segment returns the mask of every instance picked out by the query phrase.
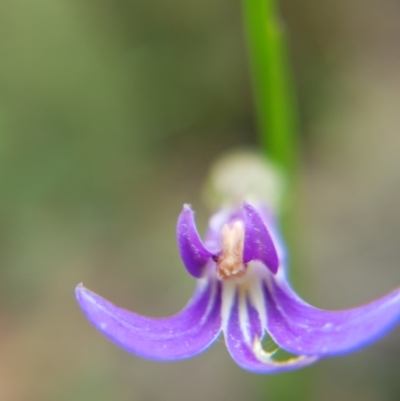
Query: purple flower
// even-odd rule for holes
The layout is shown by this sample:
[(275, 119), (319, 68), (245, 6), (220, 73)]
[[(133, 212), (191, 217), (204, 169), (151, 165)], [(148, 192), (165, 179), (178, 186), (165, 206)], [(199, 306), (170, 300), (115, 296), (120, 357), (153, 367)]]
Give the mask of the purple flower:
[[(263, 206), (245, 203), (239, 210), (223, 209), (211, 218), (204, 242), (200, 238), (195, 225), (193, 210), (186, 204), (179, 217), (177, 227), (178, 245), (183, 262), (189, 273), (197, 279), (194, 295), (183, 310), (172, 317), (156, 319), (142, 316), (118, 307), (80, 285), (76, 289), (77, 299), (86, 316), (98, 330), (127, 351), (146, 358), (164, 361), (178, 360), (193, 356), (205, 350), (223, 333), (228, 350), (234, 360), (244, 369), (258, 373), (271, 373), (291, 370), (311, 364), (322, 357), (343, 354), (356, 350), (378, 339), (394, 326), (400, 317), (400, 288), (377, 300), (358, 308), (341, 311), (325, 311), (309, 305), (294, 292), (287, 280), (285, 249), (273, 215)], [(276, 358), (275, 352), (268, 352), (263, 349), (263, 341), (269, 335), (280, 348), (295, 355), (284, 360)]]

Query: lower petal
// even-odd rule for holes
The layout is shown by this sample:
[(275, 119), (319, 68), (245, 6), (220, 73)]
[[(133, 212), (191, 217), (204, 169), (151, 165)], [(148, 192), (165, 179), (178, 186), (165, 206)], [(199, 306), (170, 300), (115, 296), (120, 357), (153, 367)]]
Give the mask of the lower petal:
[(201, 279), (198, 283), (195, 293), (191, 300), (181, 312), (169, 318), (149, 318), (126, 310), (116, 306), (103, 298), (80, 285), (76, 289), (76, 297), (84, 313), (95, 327), (112, 341), (127, 351), (143, 357), (158, 360), (175, 360), (187, 358), (202, 352), (215, 341), (221, 331), (221, 319), (220, 315), (221, 303), (221, 293), (220, 286), (216, 281), (212, 282)]
[(261, 323), (256, 309), (250, 304), (248, 300), (243, 301), (240, 296), (236, 296), (232, 309), (228, 324), (225, 330), (225, 340), (229, 353), (238, 365), (243, 368), (254, 373), (276, 373), (288, 371), (304, 367), (317, 361), (318, 358), (311, 356), (304, 356), (294, 357), (284, 361), (277, 361), (272, 358), (273, 354), (267, 352), (262, 349), (262, 335)]
[(270, 280), (265, 288), (268, 323), (268, 330), (276, 343), (289, 352), (311, 355), (334, 355), (346, 353), (365, 346), (383, 336), (400, 320), (400, 288), (387, 295), (366, 305), (357, 308), (341, 311), (326, 311), (313, 307), (299, 298), (284, 279), (280, 276), (280, 281)]

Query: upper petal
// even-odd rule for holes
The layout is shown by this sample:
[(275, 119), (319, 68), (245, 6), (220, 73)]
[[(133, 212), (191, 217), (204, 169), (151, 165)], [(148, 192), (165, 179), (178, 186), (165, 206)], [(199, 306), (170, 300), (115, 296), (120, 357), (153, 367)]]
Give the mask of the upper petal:
[(157, 360), (175, 360), (190, 357), (203, 351), (216, 339), (220, 332), (221, 326), (220, 310), (221, 306), (221, 293), (219, 283), (201, 280), (197, 287), (193, 297), (184, 309), (180, 313), (168, 318), (149, 318), (126, 310), (116, 306), (103, 298), (80, 285), (76, 289), (76, 297), (83, 311), (91, 323), (108, 338), (126, 350), (140, 356)]
[(243, 217), (245, 228), (245, 236), (243, 256), (243, 262), (247, 263), (253, 260), (258, 260), (264, 263), (269, 268), (272, 273), (276, 274), (279, 264), (278, 255), (272, 239), (261, 217), (253, 206), (247, 203), (243, 203)]
[(273, 359), (271, 354), (263, 350), (261, 342), (263, 336), (263, 332), (261, 320), (257, 311), (243, 294), (237, 294), (232, 305), (230, 317), (225, 332), (225, 340), (229, 353), (238, 365), (243, 368), (254, 373), (277, 373), (297, 369), (308, 365), (315, 362), (318, 358), (311, 356), (302, 356), (296, 357), (283, 361), (278, 361)]
[(400, 320), (400, 288), (387, 295), (366, 305), (352, 309), (340, 311), (325, 311), (309, 305), (297, 296), (283, 278), (279, 281), (272, 279), (265, 288), (267, 313), (267, 321), (268, 331), (276, 342), (283, 348), (291, 352), (312, 355), (334, 355), (349, 352), (362, 347), (384, 335)]
[(207, 250), (204, 246), (197, 231), (194, 219), (194, 214), (189, 205), (184, 205), (183, 209), (179, 216), (177, 226), (177, 235), (179, 251), (184, 264), (190, 274), (197, 278), (201, 277), (204, 267), (213, 254)]
[(287, 248), (282, 234), (279, 227), (279, 222), (277, 216), (264, 204), (259, 203), (259, 204), (252, 203), (252, 205), (257, 211), (262, 220), (267, 228), (269, 234), (270, 234), (278, 256), (279, 265), (281, 269), (287, 269), (288, 261), (289, 257)]

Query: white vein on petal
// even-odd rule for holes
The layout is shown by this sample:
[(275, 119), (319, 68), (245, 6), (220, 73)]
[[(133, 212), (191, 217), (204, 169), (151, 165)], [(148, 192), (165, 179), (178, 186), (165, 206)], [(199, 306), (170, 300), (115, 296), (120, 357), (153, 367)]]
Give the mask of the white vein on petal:
[(200, 322), (200, 325), (203, 325), (204, 323), (208, 318), (210, 314), (211, 313), (217, 299), (217, 284), (216, 280), (211, 280), (207, 278), (203, 278), (198, 280), (198, 285), (203, 288), (200, 289), (201, 293), (202, 293), (206, 290), (208, 285), (212, 288), (210, 288), (210, 293), (206, 310)]
[(249, 298), (251, 303), (257, 311), (261, 324), (261, 328), (263, 333), (267, 328), (267, 316), (265, 304), (264, 294), (262, 288), (262, 280), (258, 279), (251, 283), (251, 287), (248, 292), (249, 294)]
[(249, 330), (249, 317), (247, 305), (247, 296), (246, 291), (242, 290), (244, 289), (239, 289), (238, 311), (239, 313), (239, 325), (246, 343), (250, 345), (252, 341), (251, 336)]
[(234, 303), (235, 293), (236, 293), (237, 285), (233, 280), (227, 280), (222, 283), (222, 300), (221, 315), (222, 323), (221, 327), (224, 332), (227, 332), (228, 325)]

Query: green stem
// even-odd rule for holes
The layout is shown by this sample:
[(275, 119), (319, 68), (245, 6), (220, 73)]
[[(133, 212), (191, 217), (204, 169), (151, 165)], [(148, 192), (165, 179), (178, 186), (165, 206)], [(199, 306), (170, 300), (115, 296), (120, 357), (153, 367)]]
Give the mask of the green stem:
[[(261, 142), (264, 152), (288, 172), (289, 184), (287, 198), (291, 198), (296, 189), (296, 175), (298, 160), (298, 150), (299, 146), (297, 106), (291, 76), (290, 65), (288, 57), (284, 27), (278, 15), (277, 0), (242, 0), (244, 20), (248, 45), (255, 101), (257, 110), (257, 119)], [(312, 371), (310, 369), (287, 374), (259, 379), (258, 394), (258, 399), (269, 399), (277, 401), (287, 401), (295, 399), (309, 399), (309, 393), (312, 387)], [(284, 230), (287, 234), (292, 234), (293, 215), (290, 207), (289, 213), (281, 217)]]
[(297, 135), (298, 129), (298, 120), (296, 103), (290, 75), (284, 27), (278, 16), (276, 0), (242, 0), (243, 7), (244, 21), (247, 37), (254, 93), (257, 111), (257, 116), (262, 145), (266, 153), (275, 161), (287, 170), (290, 175), (296, 170), (298, 141)]

